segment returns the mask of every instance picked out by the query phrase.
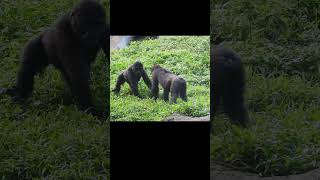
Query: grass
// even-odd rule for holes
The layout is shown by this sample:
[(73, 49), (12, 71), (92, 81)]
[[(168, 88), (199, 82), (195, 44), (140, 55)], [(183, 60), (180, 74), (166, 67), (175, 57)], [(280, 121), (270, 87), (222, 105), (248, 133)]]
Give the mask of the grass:
[[(45, 73), (35, 78), (35, 85), (32, 97), (24, 104), (16, 104), (11, 101), (10, 97), (2, 95), (0, 99), (0, 178), (5, 179), (57, 178), (68, 179), (104, 178), (109, 177), (110, 164), (109, 159), (109, 123), (100, 121), (92, 116), (80, 111), (73, 105), (62, 105), (65, 87), (61, 81), (60, 74), (53, 67), (49, 67)], [(53, 2), (48, 0), (38, 1), (30, 0), (26, 1), (20, 0), (11, 1), (5, 0), (0, 2), (0, 83), (1, 87), (8, 87), (14, 85), (20, 60), (21, 52), (27, 40), (41, 32), (45, 27), (49, 27), (55, 20), (69, 9), (76, 1), (68, 1), (58, 0)], [(92, 69), (91, 86), (95, 103), (100, 109), (106, 109), (106, 90), (107, 84), (106, 63), (104, 55), (100, 53)]]
[(314, 168), (319, 167), (320, 135), (319, 131), (320, 119), (320, 110), (319, 112), (320, 99), (319, 95), (320, 89), (319, 84), (314, 84), (297, 77), (289, 77), (281, 76), (273, 78), (268, 78), (255, 74), (248, 76), (248, 90), (247, 94), (248, 100), (248, 108), (250, 113), (251, 121), (248, 129), (243, 129), (231, 124), (228, 118), (224, 115), (220, 114), (215, 120), (214, 125), (216, 128), (216, 132), (211, 138), (212, 143), (211, 148), (211, 154), (213, 159), (230, 163), (241, 168), (266, 175), (281, 175), (301, 173)]
[[(204, 116), (208, 114), (210, 98), (209, 87), (210, 76), (209, 71), (209, 36), (168, 36), (157, 39), (132, 42), (129, 46), (123, 49), (111, 51), (111, 89), (114, 88), (118, 75), (132, 64), (139, 58), (143, 64), (147, 73), (151, 78), (151, 67), (155, 64), (159, 64), (163, 67), (184, 78), (187, 82), (187, 90), (188, 102), (184, 102), (179, 98), (177, 104), (170, 104), (162, 99), (155, 101), (150, 98), (150, 91), (141, 79), (139, 86), (139, 91), (143, 98), (142, 100), (132, 95), (128, 84), (123, 85), (119, 95), (111, 93), (111, 120), (118, 121), (160, 121), (174, 113), (184, 114), (190, 116)], [(162, 88), (160, 88), (160, 98), (162, 95)]]
[[(320, 167), (320, 108), (320, 77), (319, 44), (318, 13), (317, 8), (320, 4), (315, 1), (263, 1), (247, 1), (239, 0), (231, 1), (213, 0), (211, 6), (211, 30), (213, 42), (218, 43), (224, 41), (241, 55), (247, 69), (247, 87), (246, 98), (251, 120), (247, 129), (240, 128), (232, 124), (224, 114), (219, 114), (215, 120), (214, 124), (216, 131), (211, 137), (211, 159), (226, 163), (238, 168), (258, 173), (263, 176), (297, 174)], [(240, 11), (245, 6), (251, 6), (245, 11)]]

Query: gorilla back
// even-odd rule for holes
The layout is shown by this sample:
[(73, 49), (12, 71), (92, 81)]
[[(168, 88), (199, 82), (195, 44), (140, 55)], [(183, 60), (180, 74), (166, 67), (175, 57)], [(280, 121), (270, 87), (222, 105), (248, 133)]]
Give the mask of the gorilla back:
[(245, 77), (244, 68), (239, 55), (232, 50), (224, 47), (218, 47), (211, 49), (211, 52), (212, 78), (213, 78), (211, 85), (212, 85), (211, 90), (213, 92), (211, 96), (211, 108), (214, 116), (220, 103), (222, 102), (224, 110), (228, 115), (232, 121), (240, 124), (245, 126), (245, 125), (248, 120), (248, 113), (244, 103)]
[(158, 98), (159, 88), (158, 89), (158, 84), (160, 83), (164, 90), (163, 95), (164, 100), (167, 101), (169, 100), (169, 92), (171, 92), (171, 101), (172, 103), (176, 103), (177, 98), (180, 96), (183, 101), (187, 101), (186, 88), (187, 90), (186, 82), (183, 78), (176, 75), (158, 65), (154, 65), (152, 69), (152, 86), (151, 91), (152, 95), (155, 99)]
[(90, 65), (95, 59), (99, 49), (103, 49), (104, 53), (109, 57), (109, 26), (106, 20), (106, 15), (105, 8), (98, 1), (92, 0), (83, 0), (63, 16), (51, 27), (35, 38), (29, 41), (25, 47), (20, 68), (15, 86), (3, 92), (12, 92), (7, 94), (13, 95), (13, 100), (20, 101), (26, 99), (32, 92), (34, 82), (34, 76), (45, 69), (50, 64), (54, 65), (61, 73), (67, 85), (69, 86), (79, 108), (83, 110), (92, 109), (91, 95), (89, 85)]

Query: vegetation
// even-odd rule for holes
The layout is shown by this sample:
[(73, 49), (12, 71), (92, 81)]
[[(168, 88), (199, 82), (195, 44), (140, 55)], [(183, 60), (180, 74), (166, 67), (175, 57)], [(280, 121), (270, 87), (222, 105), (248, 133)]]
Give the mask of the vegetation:
[[(161, 37), (155, 40), (148, 40), (132, 42), (129, 47), (119, 50), (111, 50), (111, 89), (114, 88), (117, 78), (121, 71), (126, 69), (139, 58), (144, 65), (147, 73), (151, 78), (151, 69), (154, 64), (158, 64), (178, 75), (181, 75), (187, 82), (187, 90), (188, 102), (184, 102), (179, 98), (177, 104), (170, 104), (160, 99), (156, 101), (150, 98), (150, 91), (141, 79), (139, 85), (139, 89), (143, 99), (140, 99), (132, 95), (128, 84), (123, 85), (119, 95), (111, 93), (111, 120), (115, 120), (120, 121), (124, 120), (135, 121), (141, 120), (156, 121), (162, 120), (166, 117), (170, 116), (173, 112), (191, 116), (203, 116), (208, 115), (210, 98), (209, 87), (210, 76), (209, 69), (209, 36), (184, 36), (180, 37), (176, 36), (169, 36), (167, 37)], [(162, 88), (160, 88), (160, 98), (162, 95)]]
[[(14, 104), (8, 96), (0, 96), (0, 178), (5, 179), (58, 178), (67, 179), (73, 179), (104, 178), (109, 177), (110, 164), (109, 159), (109, 126), (106, 122), (102, 122), (92, 116), (80, 111), (73, 105), (63, 105), (65, 87), (58, 72), (53, 67), (49, 67), (46, 71), (35, 79), (35, 90), (31, 98), (24, 104)], [(78, 1), (70, 1), (58, 0), (54, 1), (48, 0), (37, 1), (33, 0), (1, 0), (0, 6), (0, 87), (8, 87), (14, 85), (20, 60), (20, 55), (24, 45), (28, 40), (49, 26), (60, 16), (73, 6)], [(107, 66), (104, 54), (100, 53), (92, 70), (92, 89), (94, 98), (99, 109), (106, 109)]]
[(243, 129), (231, 124), (226, 116), (221, 114), (216, 117), (214, 124), (216, 131), (211, 137), (211, 158), (216, 161), (223, 162), (239, 168), (259, 173), (263, 175), (283, 175), (300, 173), (320, 167), (320, 75), (320, 47), (319, 38), (320, 34), (319, 27), (319, 10), (320, 2), (312, 0), (301, 1), (297, 0), (285, 1), (273, 0), (269, 1), (247, 0), (211, 0), (211, 38), (217, 44), (224, 41), (241, 55), (247, 69), (247, 102), (251, 120), (249, 128)]

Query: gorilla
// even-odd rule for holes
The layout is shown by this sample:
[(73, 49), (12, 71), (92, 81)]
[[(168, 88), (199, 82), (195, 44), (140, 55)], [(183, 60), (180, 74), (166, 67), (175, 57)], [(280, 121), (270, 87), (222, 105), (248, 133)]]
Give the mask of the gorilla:
[(90, 73), (90, 64), (93, 63), (99, 50), (102, 48), (105, 54), (109, 59), (109, 23), (107, 23), (106, 14), (104, 6), (97, 1), (93, 0), (82, 0), (79, 4), (60, 18), (56, 23), (36, 37), (30, 40), (25, 46), (19, 71), (17, 77), (16, 85), (7, 89), (1, 88), (0, 93), (11, 95), (13, 100), (20, 102), (25, 100), (32, 93), (34, 81), (34, 76), (40, 73), (50, 64), (59, 70), (64, 80), (70, 89), (76, 101), (78, 108), (89, 113), (96, 114), (93, 107), (89, 85)]
[(146, 39), (156, 39), (159, 37), (157, 36), (132, 36), (132, 41), (140, 41)]
[(148, 87), (150, 90), (151, 88), (151, 82), (145, 71), (143, 67), (143, 64), (138, 60), (126, 70), (119, 75), (117, 80), (115, 88), (114, 87), (113, 92), (118, 93), (120, 92), (121, 86), (122, 85), (126, 82), (128, 83), (131, 89), (132, 93), (136, 96), (141, 98), (138, 91), (138, 83), (142, 77), (145, 83)]
[(232, 121), (243, 126), (246, 126), (246, 124), (249, 119), (247, 110), (244, 103), (245, 77), (245, 73), (244, 68), (239, 55), (232, 50), (225, 47), (220, 46), (211, 49), (210, 56), (210, 61), (212, 69), (212, 76), (211, 91), (211, 109), (213, 112), (211, 123), (211, 129), (213, 132), (212, 122), (213, 118), (217, 111), (217, 109), (221, 102), (223, 103), (223, 108), (224, 110)]
[(167, 101), (169, 100), (169, 92), (171, 92), (171, 102), (175, 104), (178, 97), (179, 96), (180, 96), (182, 100), (186, 102), (187, 101), (186, 90), (187, 89), (186, 82), (183, 78), (178, 76), (167, 70), (159, 65), (154, 65), (152, 69), (152, 85), (151, 92), (152, 96), (156, 99), (158, 98), (159, 89), (158, 84), (160, 83), (164, 90), (163, 97), (164, 100)]

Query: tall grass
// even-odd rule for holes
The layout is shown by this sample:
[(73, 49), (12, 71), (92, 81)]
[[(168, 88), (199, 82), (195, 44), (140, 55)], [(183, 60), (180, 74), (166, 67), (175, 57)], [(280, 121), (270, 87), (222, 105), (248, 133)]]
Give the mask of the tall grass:
[(226, 116), (221, 114), (216, 118), (214, 124), (217, 130), (211, 137), (211, 158), (215, 160), (229, 163), (237, 167), (265, 175), (284, 175), (305, 172), (311, 169), (320, 167), (320, 140), (320, 133), (319, 129), (320, 119), (320, 77), (319, 10), (320, 2), (311, 0), (303, 1), (294, 0), (288, 1), (273, 0), (269, 1), (230, 0), (211, 0), (211, 37), (214, 44), (225, 43), (232, 47), (241, 55), (247, 69), (247, 88), (246, 97), (251, 119), (248, 129), (243, 129), (231, 124)]
[[(80, 179), (99, 178), (104, 179), (109, 177), (110, 164), (109, 159), (109, 123), (100, 121), (92, 116), (80, 111), (73, 105), (63, 105), (65, 88), (58, 72), (53, 67), (49, 67), (46, 72), (35, 78), (34, 94), (25, 104), (16, 104), (11, 101), (10, 97), (1, 95), (0, 100), (0, 178), (5, 179), (26, 179), (37, 178), (60, 179)], [(54, 1), (48, 0), (37, 1), (33, 0), (1, 0), (0, 6), (0, 87), (8, 87), (14, 85), (23, 47), (28, 40), (50, 25), (78, 1), (70, 1), (58, 0)], [(108, 79), (106, 71), (107, 65), (103, 54), (100, 54), (92, 69), (92, 90), (95, 103), (101, 110), (106, 109), (106, 91)]]

